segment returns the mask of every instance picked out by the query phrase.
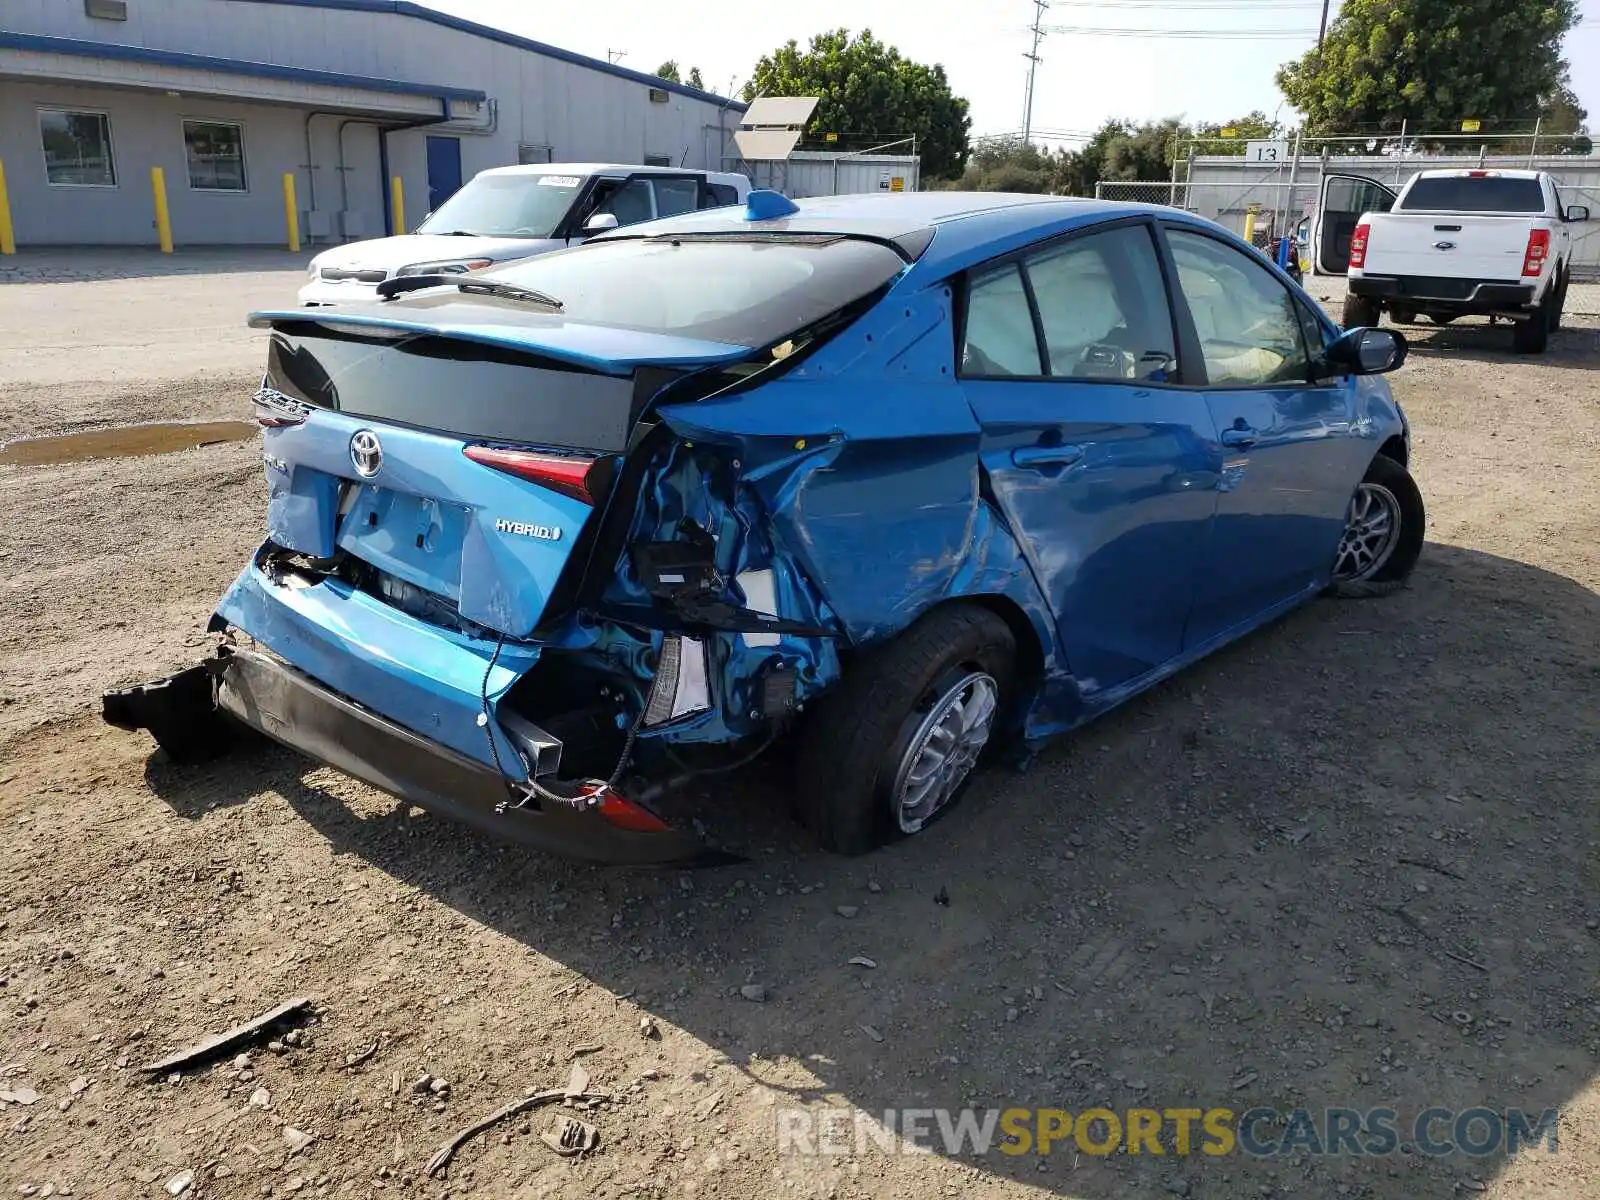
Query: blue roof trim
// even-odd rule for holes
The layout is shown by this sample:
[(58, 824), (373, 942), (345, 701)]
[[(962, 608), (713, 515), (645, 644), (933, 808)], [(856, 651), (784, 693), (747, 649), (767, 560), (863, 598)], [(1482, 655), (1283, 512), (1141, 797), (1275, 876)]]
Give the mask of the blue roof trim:
[(257, 78), (267, 78), (391, 93), (483, 102), (487, 97), (482, 91), (435, 84), (429, 84), (317, 70), (146, 47), (0, 30), (0, 47), (30, 52), (63, 54), (89, 58), (182, 67)]
[(233, 0), (239, 3), (273, 4), (283, 6), (389, 14), (419, 19), (437, 25), (656, 88), (662, 89), (742, 113), (748, 106), (742, 102), (590, 57), (426, 7), (408, 0)]

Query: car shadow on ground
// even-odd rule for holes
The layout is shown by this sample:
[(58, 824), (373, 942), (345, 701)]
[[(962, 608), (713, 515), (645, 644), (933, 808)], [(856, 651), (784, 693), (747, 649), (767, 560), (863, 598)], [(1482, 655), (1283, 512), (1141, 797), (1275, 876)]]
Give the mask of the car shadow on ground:
[[(1600, 1065), (1600, 882), (1596, 879), (1599, 596), (1569, 579), (1504, 558), (1431, 543), (1410, 589), (1384, 601), (1321, 601), (1226, 650), (1046, 751), (1027, 774), (987, 770), (959, 809), (925, 835), (861, 860), (819, 854), (782, 814), (781, 770), (748, 773), (710, 794), (752, 856), (747, 864), (696, 873), (596, 869), (493, 844), (454, 824), (401, 808), (361, 817), (298, 758), (274, 750), (269, 781), (332, 844), (619, 995), (635, 989), (647, 1007), (777, 1090), (779, 1106), (843, 1100), (882, 1121), (885, 1110), (982, 1108), (1310, 1110), (1396, 1108), (1401, 1142), (1422, 1109), (1561, 1109), (1589, 1085)], [(985, 1154), (961, 1188), (1006, 1176), (1064, 1196), (1448, 1197), (1528, 1161), (1419, 1154), (1232, 1156), (1176, 1155), (1170, 1120), (1160, 1136), (1167, 1153), (1096, 1155), (1067, 1140), (1051, 1156)], [(153, 766), (150, 783), (179, 812), (215, 805), (226, 780)], [(1261, 1144), (1276, 1145), (1284, 1124), (1264, 1119), (1253, 1126)], [(768, 988), (764, 1004), (739, 997), (749, 982)], [(816, 1160), (819, 1180), (838, 1164)]]
[(1412, 352), (1424, 356), (1447, 353), (1451, 359), (1490, 362), (1520, 361), (1593, 370), (1592, 356), (1600, 351), (1600, 327), (1588, 326), (1566, 327), (1552, 334), (1548, 348), (1542, 355), (1519, 355), (1512, 346), (1513, 329), (1508, 323), (1489, 324), (1485, 319), (1471, 318), (1456, 321), (1445, 327), (1425, 323), (1392, 326), (1406, 337)]

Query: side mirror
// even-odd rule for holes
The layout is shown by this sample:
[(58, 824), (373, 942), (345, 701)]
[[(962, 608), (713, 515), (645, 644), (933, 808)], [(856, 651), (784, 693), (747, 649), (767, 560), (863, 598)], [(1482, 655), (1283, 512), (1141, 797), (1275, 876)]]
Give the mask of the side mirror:
[(583, 226), (583, 232), (587, 235), (593, 235), (618, 228), (620, 223), (614, 213), (608, 212), (598, 212), (591, 215), (585, 222)]
[(1569, 222), (1582, 222), (1590, 219), (1590, 208), (1582, 205), (1571, 205), (1566, 208), (1565, 219)]
[(1358, 327), (1348, 331), (1327, 347), (1324, 357), (1326, 363), (1333, 371), (1361, 375), (1371, 375), (1391, 372), (1397, 369), (1405, 362), (1408, 352), (1408, 344), (1402, 335), (1393, 331), (1367, 327)]

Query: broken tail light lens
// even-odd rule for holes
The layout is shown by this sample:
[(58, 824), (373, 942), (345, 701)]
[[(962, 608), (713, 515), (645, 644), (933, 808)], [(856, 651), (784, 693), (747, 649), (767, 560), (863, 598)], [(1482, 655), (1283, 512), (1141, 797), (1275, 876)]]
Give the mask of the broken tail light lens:
[(1549, 251), (1550, 233), (1547, 229), (1535, 229), (1530, 232), (1522, 272), (1522, 276), (1536, 278), (1541, 274)]
[(608, 789), (603, 795), (598, 810), (601, 817), (608, 823), (617, 828), (633, 832), (650, 833), (669, 832), (671, 827), (650, 811)]
[(699, 639), (673, 635), (664, 638), (659, 661), (642, 720), (647, 728), (676, 718), (708, 710), (710, 705), (705, 646)]
[(1364, 267), (1370, 236), (1370, 223), (1359, 223), (1352, 235), (1350, 246), (1349, 267), (1358, 269)]
[(267, 386), (262, 386), (253, 395), (253, 420), (263, 428), (282, 428), (303, 424), (311, 410), (310, 406)]
[(517, 476), (591, 505), (596, 502), (589, 485), (597, 460), (588, 457), (559, 455), (480, 445), (468, 445), (464, 450), (465, 456), (477, 463)]

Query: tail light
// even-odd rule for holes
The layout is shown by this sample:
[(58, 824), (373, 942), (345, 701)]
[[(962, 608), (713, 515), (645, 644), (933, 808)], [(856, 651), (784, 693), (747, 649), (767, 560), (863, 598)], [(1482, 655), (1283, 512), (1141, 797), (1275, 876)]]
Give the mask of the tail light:
[(1535, 229), (1530, 232), (1522, 272), (1523, 277), (1537, 277), (1541, 274), (1549, 252), (1550, 232), (1545, 229)]
[(1370, 224), (1364, 222), (1358, 224), (1352, 236), (1350, 247), (1349, 267), (1354, 268), (1363, 268), (1367, 252), (1370, 235)]
[(263, 386), (253, 394), (253, 420), (263, 428), (282, 428), (303, 424), (311, 410), (310, 406), (302, 403), (271, 388)]
[(671, 827), (653, 813), (639, 805), (608, 789), (602, 794), (599, 810), (600, 817), (614, 827), (632, 832), (651, 833), (669, 832)]
[(478, 463), (517, 476), (591, 505), (595, 504), (595, 497), (590, 488), (590, 479), (596, 465), (596, 459), (579, 456), (566, 456), (470, 444), (464, 451), (466, 457)]

